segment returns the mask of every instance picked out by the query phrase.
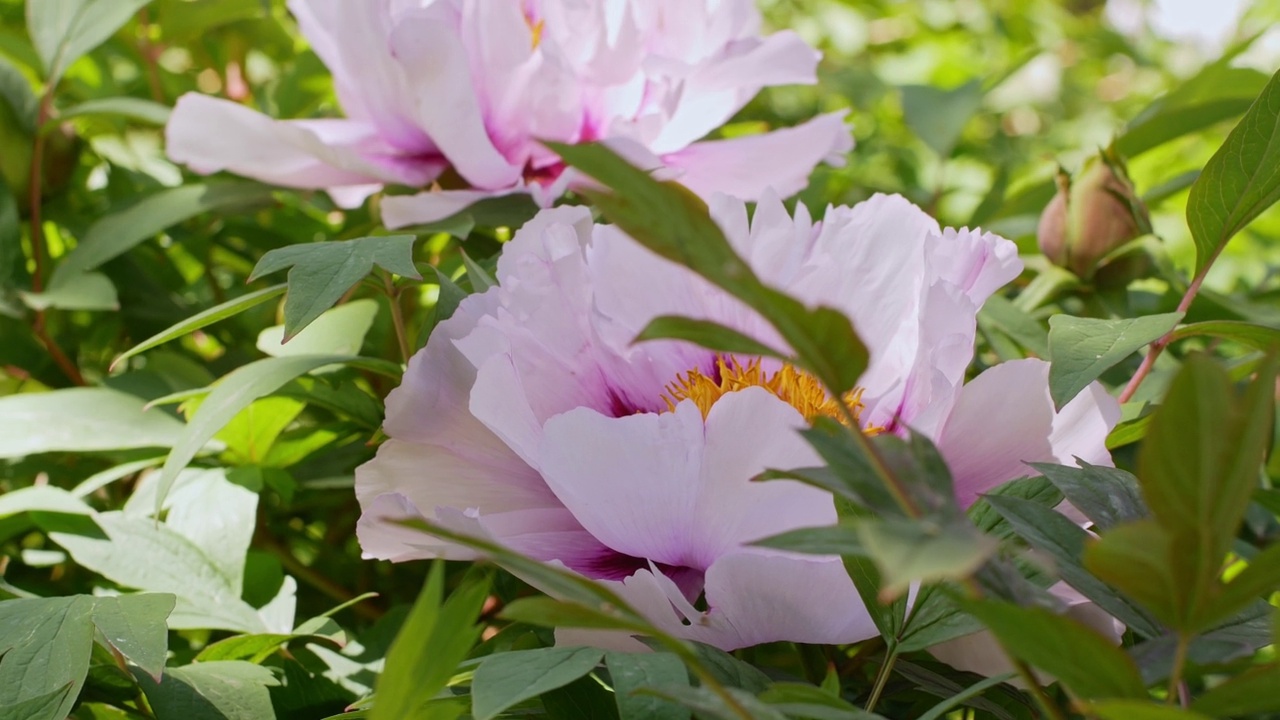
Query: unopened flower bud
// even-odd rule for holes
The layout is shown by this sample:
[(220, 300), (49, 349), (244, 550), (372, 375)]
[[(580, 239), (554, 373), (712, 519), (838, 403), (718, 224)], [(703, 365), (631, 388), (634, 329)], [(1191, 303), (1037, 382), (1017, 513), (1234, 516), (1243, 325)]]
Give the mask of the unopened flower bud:
[(1150, 231), (1150, 220), (1119, 157), (1109, 150), (1089, 159), (1075, 178), (1062, 171), (1057, 177), (1058, 192), (1042, 213), (1037, 230), (1039, 248), (1053, 263), (1070, 270), (1085, 280), (1092, 276), (1100, 260), (1116, 249)]

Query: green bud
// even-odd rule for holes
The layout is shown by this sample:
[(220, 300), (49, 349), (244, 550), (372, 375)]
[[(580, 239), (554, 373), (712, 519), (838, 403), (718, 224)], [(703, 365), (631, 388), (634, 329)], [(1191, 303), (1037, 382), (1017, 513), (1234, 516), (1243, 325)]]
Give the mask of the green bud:
[(1057, 178), (1058, 192), (1042, 213), (1037, 231), (1037, 238), (1040, 249), (1053, 263), (1071, 271), (1083, 279), (1091, 279), (1100, 260), (1127, 243), (1151, 231), (1149, 216), (1128, 177), (1122, 161), (1112, 150), (1106, 150), (1088, 160), (1074, 179), (1064, 171), (1060, 171)]

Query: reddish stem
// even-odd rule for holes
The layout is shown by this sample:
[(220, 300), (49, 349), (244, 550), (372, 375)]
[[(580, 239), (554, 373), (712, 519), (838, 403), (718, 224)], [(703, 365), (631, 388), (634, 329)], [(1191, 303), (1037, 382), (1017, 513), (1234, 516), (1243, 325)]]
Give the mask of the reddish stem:
[[(1171, 342), (1173, 338), (1173, 331), (1171, 331), (1151, 344), (1150, 349), (1132, 378), (1119, 396), (1119, 402), (1123, 404), (1131, 399), (1147, 375), (1151, 372), (1158, 357)], [(1224, 242), (1211, 256), (1189, 285), (1177, 308), (1177, 312), (1186, 313), (1195, 297), (1198, 293), (1209, 271), (1225, 244)]]

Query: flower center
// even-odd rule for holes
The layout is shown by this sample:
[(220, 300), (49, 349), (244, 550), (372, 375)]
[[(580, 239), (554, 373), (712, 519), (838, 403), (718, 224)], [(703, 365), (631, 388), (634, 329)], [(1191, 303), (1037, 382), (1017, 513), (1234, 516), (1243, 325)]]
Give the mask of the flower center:
[(847, 424), (850, 418), (867, 435), (878, 434), (885, 429), (875, 426), (863, 427), (859, 417), (864, 406), (861, 400), (863, 388), (856, 388), (849, 392), (839, 401), (829, 396), (819, 381), (813, 375), (790, 364), (783, 364), (781, 368), (772, 374), (765, 374), (759, 358), (751, 360), (744, 366), (735, 358), (718, 356), (716, 360), (717, 371), (714, 377), (703, 374), (697, 367), (679, 375), (675, 381), (667, 385), (663, 397), (669, 411), (674, 411), (677, 404), (686, 399), (691, 400), (697, 405), (705, 419), (714, 403), (726, 394), (750, 387), (760, 387), (797, 409), (809, 423), (824, 416)]

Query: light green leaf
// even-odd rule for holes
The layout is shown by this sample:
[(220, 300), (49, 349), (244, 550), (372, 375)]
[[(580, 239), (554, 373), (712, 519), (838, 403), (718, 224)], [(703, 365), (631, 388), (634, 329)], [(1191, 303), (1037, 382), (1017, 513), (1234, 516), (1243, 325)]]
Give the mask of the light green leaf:
[(964, 602), (964, 608), (987, 626), (1005, 648), (1015, 656), (1053, 675), (1074, 695), (1082, 699), (1127, 698), (1147, 698), (1147, 692), (1137, 667), (1123, 650), (1085, 624), (1041, 608), (1026, 608), (994, 601)]
[(1106, 371), (1142, 347), (1162, 337), (1174, 328), (1182, 317), (1182, 313), (1167, 313), (1130, 319), (1106, 320), (1056, 315), (1049, 319), (1050, 390), (1056, 408), (1060, 409)]
[(640, 688), (688, 684), (688, 672), (678, 657), (668, 653), (632, 653), (606, 652), (605, 659), (613, 684), (618, 711), (621, 720), (688, 720), (690, 712), (686, 709), (658, 698), (637, 693)]
[(402, 718), (419, 718), (429, 720), (440, 716), (422, 707), (440, 693), (480, 636), (482, 628), (477, 621), (488, 595), (489, 577), (472, 577), (443, 602), (444, 563), (436, 560), (413, 609), (387, 653), (386, 667), (376, 685), (375, 702), (369, 720), (398, 720)]
[(127, 359), (136, 355), (224, 319), (231, 317), (283, 294), (287, 286), (282, 284), (249, 293), (232, 299), (194, 315), (149, 338), (117, 357), (110, 368), (114, 369)]
[(1176, 86), (1174, 90), (1159, 98), (1130, 122), (1124, 132), (1115, 140), (1115, 148), (1126, 157), (1132, 158), (1172, 140), (1239, 116), (1247, 110), (1267, 82), (1267, 76), (1255, 69), (1231, 67), (1225, 59), (1206, 66), (1194, 77)]
[(931, 86), (911, 85), (901, 87), (904, 118), (907, 124), (930, 148), (942, 158), (949, 158), (965, 126), (981, 106), (983, 98), (983, 84), (981, 80), (974, 80), (955, 88), (947, 90)]
[[(127, 208), (108, 215), (92, 225), (76, 247), (59, 264), (50, 281), (50, 290), (80, 283), (83, 275), (170, 227), (205, 212), (237, 206), (266, 202), (270, 199), (272, 188), (256, 183), (244, 181), (189, 184), (176, 188), (162, 190), (146, 197)], [(115, 0), (92, 0), (99, 3), (110, 2)]]
[(21, 488), (0, 495), (0, 517), (34, 511), (86, 515), (93, 513), (93, 509), (78, 497), (67, 491), (57, 487), (48, 485), (40, 485)]
[(152, 125), (163, 126), (167, 123), (172, 111), (170, 107), (145, 99), (122, 96), (90, 100), (63, 110), (59, 114), (56, 121), (51, 121), (46, 125), (46, 129), (56, 127), (60, 123), (72, 118), (86, 116), (109, 115), (118, 116)]
[(277, 717), (272, 706), (269, 688), (280, 685), (275, 675), (270, 669), (247, 662), (235, 661), (214, 661), (167, 669), (162, 682), (157, 682), (143, 673), (135, 672), (135, 676), (155, 713), (156, 720), (272, 720)]
[(285, 340), (291, 338), (332, 306), (356, 283), (373, 271), (375, 265), (400, 276), (416, 279), (422, 279), (413, 262), (413, 247), (416, 237), (412, 235), (394, 235), (289, 246), (272, 250), (261, 258), (250, 277), (249, 281), (288, 268), (288, 289), (284, 312)]
[(119, 310), (119, 304), (116, 288), (105, 275), (95, 272), (83, 273), (73, 277), (65, 276), (59, 280), (57, 272), (45, 291), (38, 293), (22, 291), (18, 294), (27, 306), (37, 311), (51, 309), (98, 311)]
[(1231, 238), (1280, 198), (1280, 72), (1276, 72), (1192, 186), (1187, 205), (1187, 218), (1197, 249), (1197, 272), (1209, 265)]
[(524, 701), (568, 684), (592, 671), (599, 663), (605, 653), (601, 649), (564, 647), (514, 651), (488, 656), (476, 670), (472, 683), (473, 714), (477, 720), (491, 720), (503, 711)]
[(106, 388), (71, 388), (41, 393), (30, 393), (0, 397), (0, 457), (9, 458), (54, 451), (84, 452), (174, 446), (182, 436), (182, 423), (161, 411), (145, 411), (143, 401), (137, 397)]
[(221, 379), (201, 404), (176, 442), (161, 471), (157, 501), (162, 501), (178, 474), (195, 457), (196, 453), (242, 410), (255, 400), (273, 392), (294, 378), (321, 367), (350, 362), (358, 359), (351, 356), (330, 355), (269, 358), (242, 366)]
[(275, 357), (328, 354), (355, 355), (359, 353), (365, 337), (372, 326), (378, 311), (378, 304), (375, 300), (364, 298), (340, 305), (324, 312), (302, 331), (286, 341), (284, 325), (273, 326), (263, 330), (257, 338), (257, 348), (267, 354)]
[(27, 3), (27, 25), (33, 43), (45, 69), (45, 78), (49, 85), (55, 85), (67, 68), (79, 58), (103, 43), (125, 24), (140, 9), (148, 4), (151, 0), (40, 0)]

